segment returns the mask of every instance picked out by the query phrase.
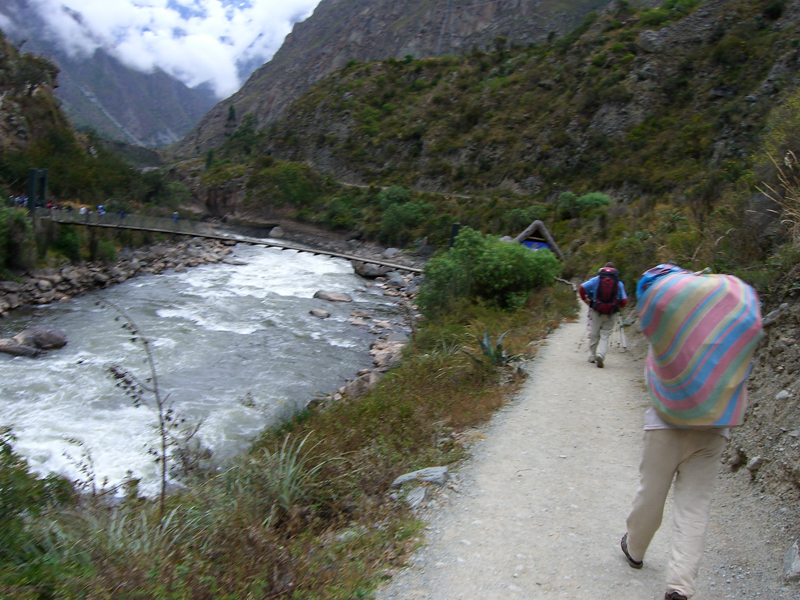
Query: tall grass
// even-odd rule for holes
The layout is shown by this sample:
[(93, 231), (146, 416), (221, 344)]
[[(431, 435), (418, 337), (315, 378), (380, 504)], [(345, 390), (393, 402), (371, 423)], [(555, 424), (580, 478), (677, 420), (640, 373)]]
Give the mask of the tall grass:
[(797, 156), (792, 150), (787, 150), (782, 166), (772, 157), (770, 157), (777, 168), (780, 190), (777, 190), (765, 182), (761, 191), (764, 193), (780, 207), (781, 222), (786, 228), (795, 247), (800, 249), (800, 167)]

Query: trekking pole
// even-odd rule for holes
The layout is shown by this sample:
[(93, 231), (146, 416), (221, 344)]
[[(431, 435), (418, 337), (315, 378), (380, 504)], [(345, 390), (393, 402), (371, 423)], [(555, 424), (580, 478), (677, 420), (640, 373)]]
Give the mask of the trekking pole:
[(627, 352), (627, 343), (626, 336), (624, 330), (624, 323), (622, 318), (621, 313), (618, 313), (618, 318), (623, 348), (623, 352)]
[(583, 333), (578, 345), (578, 349), (579, 351), (584, 341), (587, 337), (591, 327), (591, 315), (592, 311), (590, 307), (588, 314), (587, 315), (587, 325)]

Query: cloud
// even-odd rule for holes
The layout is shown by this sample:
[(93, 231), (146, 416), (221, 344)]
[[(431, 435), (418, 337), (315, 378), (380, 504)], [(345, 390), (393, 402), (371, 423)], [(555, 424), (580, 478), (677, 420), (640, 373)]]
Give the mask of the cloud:
[(90, 56), (97, 48), (102, 48), (133, 69), (149, 73), (158, 68), (174, 76), (190, 87), (208, 83), (220, 99), (237, 91), (253, 65), (265, 62), (273, 56), (295, 23), (308, 17), (320, 0), (28, 0), (46, 22), (53, 37), (67, 53), (73, 56)]

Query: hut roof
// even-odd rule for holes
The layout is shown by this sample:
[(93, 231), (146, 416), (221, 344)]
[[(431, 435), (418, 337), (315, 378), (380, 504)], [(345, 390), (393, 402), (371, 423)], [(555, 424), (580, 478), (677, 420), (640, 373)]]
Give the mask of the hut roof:
[(512, 240), (514, 242), (521, 243), (526, 240), (535, 233), (539, 233), (547, 242), (551, 247), (554, 253), (560, 260), (565, 261), (565, 257), (556, 243), (554, 239), (541, 220), (534, 220), (525, 230)]

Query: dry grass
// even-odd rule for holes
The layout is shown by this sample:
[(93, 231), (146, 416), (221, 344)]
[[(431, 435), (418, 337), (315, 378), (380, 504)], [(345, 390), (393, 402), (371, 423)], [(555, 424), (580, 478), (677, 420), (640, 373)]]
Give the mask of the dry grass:
[(795, 247), (800, 247), (800, 165), (794, 151), (788, 150), (781, 166), (774, 158), (770, 156), (778, 171), (778, 179), (781, 189), (777, 190), (765, 182), (760, 191), (780, 206), (781, 223), (786, 227)]

